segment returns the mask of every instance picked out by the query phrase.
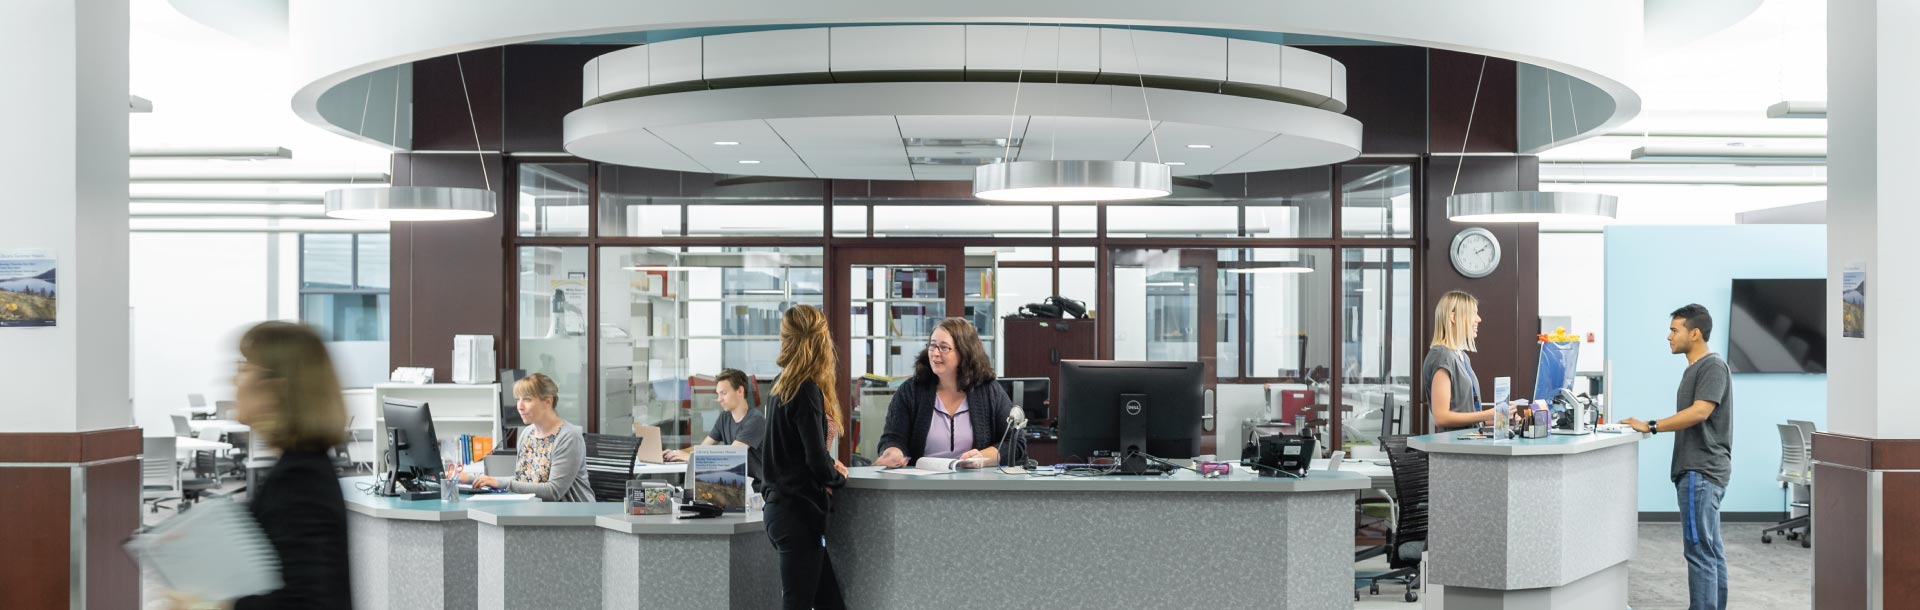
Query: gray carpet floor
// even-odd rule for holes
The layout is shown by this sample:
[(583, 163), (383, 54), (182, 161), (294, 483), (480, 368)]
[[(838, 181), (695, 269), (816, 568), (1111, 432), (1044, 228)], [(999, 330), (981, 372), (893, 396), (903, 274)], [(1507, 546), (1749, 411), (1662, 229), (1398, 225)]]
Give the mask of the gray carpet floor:
[[(1772, 544), (1761, 544), (1758, 523), (1724, 523), (1722, 529), (1727, 549), (1729, 568), (1729, 608), (1745, 610), (1801, 610), (1811, 608), (1812, 550), (1776, 536)], [(1681, 531), (1678, 523), (1642, 523), (1639, 529), (1639, 546), (1634, 559), (1629, 563), (1631, 590), (1629, 596), (1633, 610), (1687, 610), (1686, 564), (1681, 551)], [(1380, 595), (1371, 596), (1362, 591), (1361, 600), (1354, 608), (1361, 610), (1422, 608), (1422, 604), (1401, 602), (1404, 587), (1383, 583)], [(1363, 563), (1356, 567), (1361, 571), (1384, 568)]]

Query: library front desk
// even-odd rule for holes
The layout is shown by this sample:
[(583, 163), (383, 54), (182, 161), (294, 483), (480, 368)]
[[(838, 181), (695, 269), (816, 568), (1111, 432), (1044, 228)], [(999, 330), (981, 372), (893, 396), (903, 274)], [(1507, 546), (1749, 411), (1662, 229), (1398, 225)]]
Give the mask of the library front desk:
[(1086, 477), (1007, 475), (988, 470), (913, 477), (854, 467), (847, 486), (835, 494), (835, 513), (826, 539), (851, 608), (1285, 608), (1316, 609), (1352, 607), (1354, 506), (1359, 491), (1371, 486), (1367, 476), (1350, 472), (1311, 471), (1306, 479), (1262, 477), (1240, 472), (1210, 480), (1188, 470), (1166, 476), (1106, 476)]
[(1428, 581), (1444, 587), (1444, 606), (1450, 610), (1535, 608), (1618, 609), (1627, 608), (1627, 563), (1637, 546), (1638, 443), (1645, 435), (1631, 432), (1498, 440), (1466, 438), (1464, 430), (1409, 438), (1409, 446), (1429, 453), (1430, 516)]
[(499, 501), (465, 499), (451, 504), (437, 500), (407, 501), (370, 495), (361, 488), (372, 484), (371, 476), (341, 479), (348, 508), (351, 568), (356, 609), (648, 608), (700, 608), (738, 610), (778, 607), (778, 586), (774, 557), (758, 512), (696, 520), (677, 520), (671, 515), (625, 516), (620, 503), (546, 503), (535, 500)]

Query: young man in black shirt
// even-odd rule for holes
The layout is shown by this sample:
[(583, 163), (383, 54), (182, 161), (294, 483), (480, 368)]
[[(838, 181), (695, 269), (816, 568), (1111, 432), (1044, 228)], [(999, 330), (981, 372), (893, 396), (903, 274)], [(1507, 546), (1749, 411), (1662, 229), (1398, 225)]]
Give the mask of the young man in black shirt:
[(1720, 528), (1720, 503), (1731, 474), (1731, 377), (1727, 362), (1707, 347), (1713, 321), (1704, 306), (1691, 304), (1672, 312), (1668, 340), (1672, 353), (1685, 355), (1689, 364), (1679, 383), (1674, 416), (1644, 422), (1630, 418), (1622, 421), (1637, 431), (1650, 434), (1673, 433), (1675, 437), (1670, 475), (1676, 486), (1688, 572), (1690, 610), (1726, 610), (1728, 574)]

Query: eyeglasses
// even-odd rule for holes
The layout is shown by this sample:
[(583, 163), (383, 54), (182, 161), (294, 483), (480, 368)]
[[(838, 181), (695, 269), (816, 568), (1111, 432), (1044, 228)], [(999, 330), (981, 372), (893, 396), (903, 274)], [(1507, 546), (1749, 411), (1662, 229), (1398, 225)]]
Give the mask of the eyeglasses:
[(953, 346), (939, 343), (929, 343), (927, 346), (927, 350), (932, 353), (945, 354), (953, 352), (955, 348)]

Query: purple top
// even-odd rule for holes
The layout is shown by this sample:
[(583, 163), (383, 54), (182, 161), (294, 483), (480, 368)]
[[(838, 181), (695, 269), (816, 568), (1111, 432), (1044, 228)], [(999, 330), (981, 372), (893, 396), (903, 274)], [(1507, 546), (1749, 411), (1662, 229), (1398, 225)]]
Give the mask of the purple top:
[(935, 403), (934, 416), (931, 421), (922, 455), (928, 457), (955, 458), (974, 448), (973, 429), (969, 407), (963, 398), (955, 414), (950, 415), (942, 402), (936, 396)]

